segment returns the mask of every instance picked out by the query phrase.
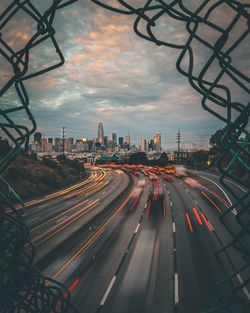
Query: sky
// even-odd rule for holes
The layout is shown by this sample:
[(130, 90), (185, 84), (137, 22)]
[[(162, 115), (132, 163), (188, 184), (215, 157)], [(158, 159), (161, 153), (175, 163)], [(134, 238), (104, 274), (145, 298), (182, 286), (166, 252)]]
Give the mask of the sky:
[[(133, 31), (133, 25), (134, 17), (117, 14), (103, 9), (99, 7), (90, 1), (80, 1), (58, 12), (55, 20), (56, 38), (65, 58), (64, 66), (46, 74), (25, 82), (30, 99), (31, 111), (37, 121), (38, 129), (47, 137), (60, 137), (62, 133), (62, 126), (66, 126), (66, 136), (77, 138), (87, 137), (92, 139), (97, 136), (97, 127), (99, 122), (103, 122), (105, 135), (111, 135), (114, 130), (120, 136), (130, 134), (133, 143), (138, 144), (141, 138), (152, 138), (156, 132), (161, 132), (163, 148), (167, 149), (176, 147), (176, 132), (181, 131), (183, 146), (187, 148), (195, 144), (198, 148), (207, 146), (210, 136), (217, 130), (225, 125), (201, 107), (201, 97), (189, 84), (186, 78), (177, 72), (175, 64), (179, 54), (178, 50), (157, 46), (138, 37)], [(14, 49), (20, 49), (35, 31), (35, 25), (25, 14), (19, 13), (3, 31), (4, 37)], [(156, 30), (160, 38), (169, 40), (173, 42), (183, 43), (188, 39), (185, 25), (163, 17)], [(45, 43), (32, 50), (30, 58), (30, 70), (46, 67), (58, 59), (50, 43)], [(235, 59), (240, 69), (245, 70), (249, 75), (249, 49), (241, 49), (237, 53)], [(197, 68), (202, 67), (208, 56), (207, 51), (202, 47), (197, 46), (196, 60)], [(222, 7), (214, 18), (219, 23), (225, 23), (232, 17), (227, 9)], [(7, 106), (9, 102), (18, 103), (12, 89), (2, 100)], [(33, 2), (42, 11), (48, 7), (51, 1), (47, 0), (34, 0)], [(240, 90), (233, 89), (236, 100), (245, 101), (247, 96)], [(0, 64), (4, 74), (0, 80), (1, 85), (6, 79), (8, 70), (1, 57)], [(1, 0), (0, 8), (1, 12), (8, 0)], [(207, 31), (208, 38), (213, 38), (213, 34)], [(235, 37), (243, 26), (243, 23), (236, 32)], [(191, 5), (193, 0), (187, 0)], [(145, 1), (139, 0), (138, 4)]]

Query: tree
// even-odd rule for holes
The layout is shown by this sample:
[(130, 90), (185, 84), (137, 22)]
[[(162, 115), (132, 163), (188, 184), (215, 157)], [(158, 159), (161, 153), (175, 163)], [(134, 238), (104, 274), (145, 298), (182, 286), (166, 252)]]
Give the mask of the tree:
[(193, 157), (196, 161), (198, 163), (204, 163), (208, 161), (209, 157), (209, 152), (204, 150), (201, 150), (194, 152)]
[(148, 162), (147, 156), (145, 152), (138, 152), (136, 153), (135, 153), (131, 155), (130, 155), (129, 159), (129, 163), (132, 164), (147, 164)]
[(221, 146), (222, 142), (221, 141), (226, 129), (224, 128), (218, 130), (213, 134), (212, 135), (210, 139), (210, 143), (212, 146), (216, 146), (217, 147)]
[(166, 152), (163, 152), (160, 157), (158, 161), (160, 167), (161, 166), (166, 166), (168, 163), (168, 157)]

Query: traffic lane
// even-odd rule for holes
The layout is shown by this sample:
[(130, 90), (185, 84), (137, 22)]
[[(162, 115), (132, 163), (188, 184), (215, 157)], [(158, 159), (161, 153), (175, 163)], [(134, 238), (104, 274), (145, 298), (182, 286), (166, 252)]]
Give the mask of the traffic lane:
[[(226, 199), (219, 195), (219, 190), (215, 190), (214, 186), (211, 187), (214, 189), (209, 189), (201, 185), (201, 188), (194, 189), (190, 188), (183, 183), (182, 185), (193, 198), (197, 200), (198, 199), (201, 206), (205, 210), (208, 215), (210, 219), (216, 226), (216, 230), (221, 242), (221, 245), (225, 245), (229, 243), (232, 239), (231, 235), (238, 236), (242, 232), (242, 228), (238, 221), (238, 214), (239, 210), (235, 209), (229, 210), (230, 206)], [(244, 247), (248, 250), (249, 242), (249, 237), (246, 233), (241, 239), (241, 244), (246, 246)], [(242, 262), (240, 255), (236, 253), (235, 249), (231, 249), (230, 254), (234, 255), (237, 261), (236, 264), (241, 264)], [(240, 216), (241, 223), (245, 224), (247, 216)], [(222, 215), (225, 211), (226, 213)]]
[[(48, 194), (39, 198), (27, 201), (23, 204), (25, 204), (25, 212), (24, 214), (22, 213), (24, 216), (26, 213), (26, 211), (28, 211), (34, 207), (34, 206), (41, 205), (41, 204), (50, 200), (56, 198), (61, 195), (66, 194), (83, 186), (87, 184), (92, 181), (97, 174), (96, 172), (91, 171), (91, 173), (88, 178), (75, 184), (68, 186), (70, 187), (64, 188), (59, 190)], [(16, 208), (18, 210), (22, 209), (22, 207), (21, 205), (17, 205)]]
[[(126, 205), (112, 221), (106, 230), (98, 239), (80, 258), (75, 268), (77, 268), (77, 272), (67, 274), (68, 278), (62, 275), (58, 277), (59, 281), (63, 281), (67, 286), (71, 286), (75, 279), (79, 278), (79, 283), (72, 293), (72, 301), (77, 308), (79, 312), (96, 312), (97, 309), (110, 282), (110, 278), (114, 276), (117, 269), (127, 249), (128, 245), (136, 230), (138, 231), (139, 227), (138, 227), (147, 198), (147, 187), (145, 187), (136, 206), (131, 210), (133, 203), (127, 202)], [(110, 235), (106, 237), (105, 233)]]
[(142, 230), (135, 246), (129, 263), (123, 277), (120, 277), (120, 284), (115, 285), (109, 299), (103, 308), (101, 312), (118, 312), (122, 313), (127, 312), (146, 312), (146, 302), (150, 280), (151, 267), (155, 250), (158, 255), (156, 240), (156, 229), (152, 228)]
[[(35, 206), (31, 208), (24, 214), (24, 218), (29, 227), (33, 227), (39, 224), (40, 222), (58, 214), (69, 206), (73, 206), (81, 201), (83, 197), (85, 197), (96, 189), (97, 190), (105, 181), (107, 185), (107, 183), (112, 181), (112, 175), (109, 179), (95, 180), (89, 182), (85, 185), (70, 192), (49, 200), (42, 204)], [(37, 220), (39, 216), (39, 221)]]
[(65, 201), (63, 206), (56, 204), (55, 208), (53, 206), (48, 209), (44, 211), (44, 218), (41, 218), (41, 215), (36, 216), (30, 221), (34, 222), (28, 227), (31, 229), (31, 237), (32, 239), (51, 228), (51, 227), (55, 227), (55, 224), (60, 223), (65, 223), (67, 219), (69, 219), (75, 215), (80, 214), (82, 208), (84, 211), (84, 207), (95, 201), (98, 198), (100, 202), (104, 196), (104, 192), (106, 197), (108, 196), (113, 188), (119, 189), (120, 185), (122, 181), (121, 179), (113, 183), (110, 181), (105, 182), (101, 182), (94, 188), (87, 193), (80, 196), (73, 202), (71, 201)]
[[(208, 220), (210, 221), (215, 231), (215, 235), (218, 242), (219, 246), (218, 250), (224, 246), (228, 245), (232, 240), (232, 238), (230, 234), (221, 222), (219, 217), (220, 213), (218, 211), (211, 202), (201, 195), (201, 191), (196, 189), (192, 189), (184, 187), (187, 188), (190, 195), (194, 199), (199, 203), (199, 207), (201, 207)], [(219, 253), (217, 257), (221, 263), (223, 267), (227, 273), (234, 272), (239, 269), (245, 265), (245, 260), (242, 258), (241, 253), (232, 246), (229, 246), (226, 250), (221, 253)], [(234, 283), (239, 286), (240, 285), (248, 280), (250, 276), (250, 269), (244, 270), (236, 276)], [(230, 230), (235, 232), (239, 231), (239, 225), (235, 225), (236, 222), (230, 223), (231, 219), (236, 219), (236, 217), (233, 213), (229, 212), (229, 218), (227, 217), (225, 221)], [(243, 289), (239, 289), (240, 296), (250, 300), (250, 282)], [(242, 238), (242, 242), (248, 247), (249, 243), (247, 236)]]
[(145, 215), (138, 238), (134, 243), (126, 261), (117, 276), (112, 290), (107, 289), (110, 293), (105, 299), (105, 294), (100, 308), (101, 312), (167, 312), (173, 312), (172, 301), (173, 290), (172, 289), (171, 268), (172, 262), (168, 262), (168, 258), (171, 259), (172, 253), (171, 241), (168, 247), (166, 243), (166, 238), (169, 234), (166, 230), (167, 221), (164, 217), (163, 210), (163, 201), (158, 201), (159, 193), (156, 198), (155, 193), (152, 189), (155, 189), (155, 184), (152, 184), (151, 191), (148, 202), (152, 201), (150, 212), (147, 216), (147, 212), (148, 204), (145, 208)]
[[(218, 250), (219, 245), (213, 233), (203, 219), (200, 210), (193, 211), (196, 204), (179, 184), (179, 179), (174, 182), (167, 183), (167, 187), (170, 192), (170, 196), (173, 206), (175, 220), (176, 246), (177, 262), (175, 271), (177, 275), (179, 292), (176, 304), (180, 312), (188, 312), (197, 313), (210, 308), (214, 300), (214, 294), (211, 286), (222, 278), (224, 274), (213, 253)], [(195, 212), (198, 212), (202, 224), (200, 224)], [(225, 292), (229, 286), (225, 286)]]
[(232, 203), (238, 200), (236, 199), (238, 198), (242, 198), (245, 194), (247, 191), (247, 189), (236, 182), (231, 181), (231, 180), (226, 178), (224, 179), (226, 183), (230, 189), (233, 193), (232, 195), (225, 187), (221, 185), (220, 180), (219, 181), (220, 177), (221, 176), (210, 173), (203, 171), (197, 171), (191, 170), (190, 172), (195, 174), (208, 182), (214, 184), (217, 188), (218, 186), (225, 191), (221, 193), (228, 195), (226, 196), (227, 200), (229, 198)]
[(87, 205), (83, 204), (81, 215), (78, 219), (77, 215), (73, 223), (61, 221), (58, 229), (50, 231), (43, 237), (44, 233), (38, 233), (37, 237), (43, 236), (41, 240), (40, 237), (35, 244), (36, 248), (35, 262), (42, 258), (47, 254), (54, 249), (69, 237), (75, 235), (73, 234), (86, 224), (91, 224), (91, 228), (95, 228), (97, 226), (90, 223), (92, 219), (100, 213), (104, 211), (113, 200), (120, 194), (124, 191), (129, 183), (129, 179), (127, 175), (124, 176), (119, 187), (111, 190), (109, 196), (105, 195), (102, 201), (97, 202), (98, 198), (94, 200), (92, 208), (88, 207), (86, 211), (84, 211)]
[[(135, 209), (139, 199), (134, 193), (134, 188), (131, 192), (121, 199), (114, 205), (114, 209), (106, 221), (102, 220), (100, 226), (96, 223), (97, 227), (90, 227), (85, 229), (85, 232), (87, 232), (88, 236), (84, 235), (84, 230), (80, 232), (80, 237), (77, 238), (73, 237), (70, 243), (72, 259), (70, 258), (71, 267), (74, 266), (76, 257), (75, 255), (77, 252), (77, 258), (79, 259), (79, 255), (82, 254), (83, 259), (89, 256), (84, 254), (86, 249), (89, 248), (96, 243), (96, 247), (91, 248), (93, 251), (97, 249), (98, 250), (103, 244), (109, 236), (117, 231), (117, 228), (120, 224), (122, 219), (127, 216), (127, 209), (132, 212), (131, 208)], [(52, 260), (47, 267), (46, 271), (49, 271), (46, 275), (54, 275), (55, 271), (57, 273), (55, 278), (57, 278), (59, 274), (63, 274), (61, 269), (58, 273), (55, 267), (59, 268), (64, 269), (64, 261), (65, 257), (68, 258), (68, 253), (67, 256), (61, 252), (63, 255), (62, 259), (56, 255), (56, 260)], [(141, 191), (137, 194), (141, 197)], [(68, 264), (67, 269), (69, 270), (70, 264)], [(86, 245), (87, 240), (90, 244)], [(60, 279), (64, 279), (61, 276)], [(77, 264), (78, 264), (79, 260), (78, 259)], [(67, 253), (69, 252), (67, 249)]]

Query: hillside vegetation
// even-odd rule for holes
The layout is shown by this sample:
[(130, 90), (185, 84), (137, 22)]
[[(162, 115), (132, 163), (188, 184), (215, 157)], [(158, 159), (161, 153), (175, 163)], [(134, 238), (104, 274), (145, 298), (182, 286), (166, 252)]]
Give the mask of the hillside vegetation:
[[(79, 180), (84, 178), (87, 174), (84, 170), (84, 165), (76, 160), (69, 160), (62, 156), (61, 156), (56, 160), (43, 160), (41, 161), (36, 159), (36, 155), (28, 155), (23, 151), (11, 164), (4, 173), (3, 177), (18, 194), (23, 199), (27, 199), (37, 197), (47, 193), (74, 183)], [(3, 158), (7, 151), (6, 141), (0, 139), (0, 148), (6, 147), (5, 150), (0, 149), (0, 158)], [(3, 141), (5, 141), (4, 146)]]

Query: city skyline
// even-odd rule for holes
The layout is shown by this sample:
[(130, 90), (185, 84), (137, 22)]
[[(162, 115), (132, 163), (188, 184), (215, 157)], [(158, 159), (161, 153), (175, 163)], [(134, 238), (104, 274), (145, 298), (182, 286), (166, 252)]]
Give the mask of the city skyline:
[[(163, 150), (175, 150), (177, 145), (176, 136), (177, 132), (174, 134), (170, 134), (165, 137), (160, 131), (156, 131), (146, 136), (133, 135), (129, 132), (121, 134), (121, 133), (115, 130), (111, 131), (106, 131), (106, 128), (102, 122), (98, 122), (95, 126), (97, 127), (96, 132), (91, 133), (89, 132), (82, 132), (81, 136), (75, 136), (68, 134), (66, 127), (65, 132), (65, 138), (72, 138), (77, 141), (84, 139), (92, 140), (101, 144), (105, 144), (105, 139), (110, 141), (115, 141), (116, 144), (120, 145), (120, 138), (122, 138), (123, 142), (126, 143), (126, 137), (130, 136), (128, 138), (129, 144), (136, 146), (140, 149), (143, 140), (147, 140), (146, 146), (150, 145), (150, 141), (155, 142), (155, 138), (157, 134), (160, 134), (160, 145)], [(181, 147), (184, 149), (190, 149), (194, 147), (197, 149), (206, 149), (210, 146), (209, 141), (212, 134), (208, 134), (206, 139), (189, 140), (191, 139), (185, 135), (188, 135), (182, 132), (181, 133)], [(48, 132), (43, 132), (38, 129), (34, 136), (34, 139), (37, 133), (41, 133), (42, 138), (51, 139), (49, 138), (54, 138), (62, 139), (62, 128), (60, 128), (56, 136), (52, 135)], [(99, 131), (101, 131), (103, 138), (100, 143)], [(117, 138), (114, 140), (114, 135)]]

